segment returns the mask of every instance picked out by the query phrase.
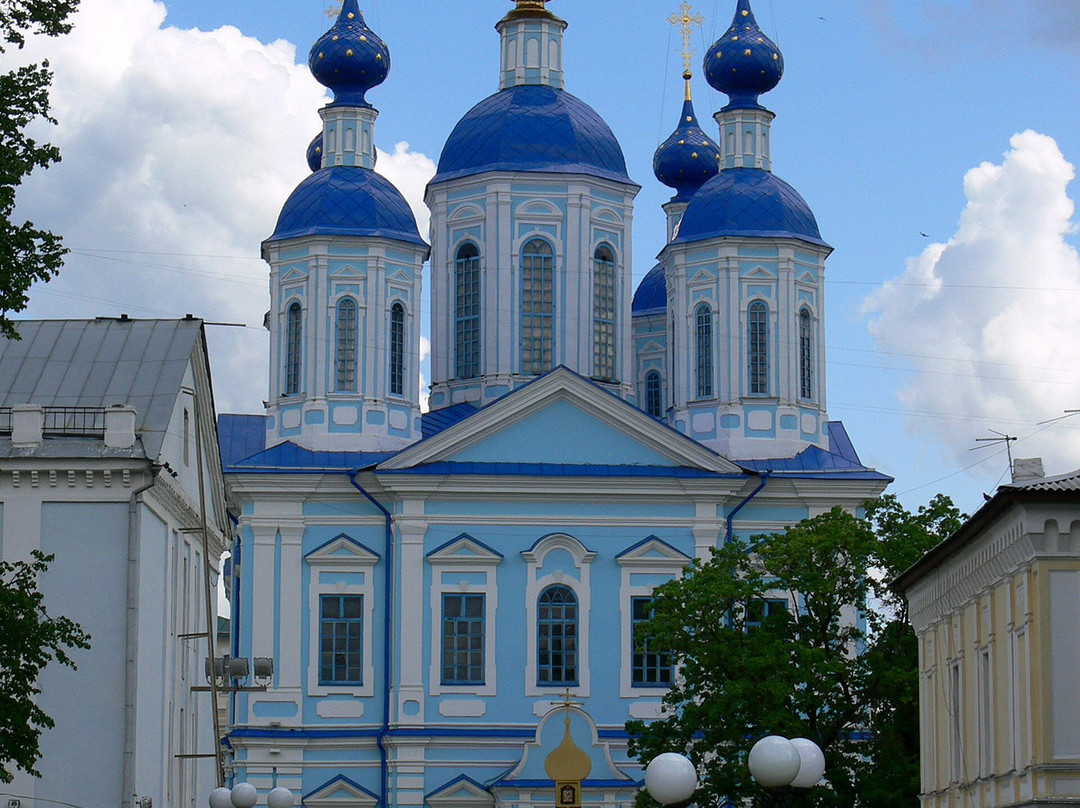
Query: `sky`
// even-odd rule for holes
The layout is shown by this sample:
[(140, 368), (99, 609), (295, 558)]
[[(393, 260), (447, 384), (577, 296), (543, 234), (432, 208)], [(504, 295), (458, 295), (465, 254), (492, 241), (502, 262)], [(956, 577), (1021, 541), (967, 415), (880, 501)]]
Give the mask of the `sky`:
[[(753, 0), (757, 20), (785, 54), (785, 79), (761, 102), (778, 115), (772, 129), (773, 169), (805, 197), (834, 252), (827, 264), (826, 348), (829, 416), (843, 421), (864, 462), (896, 478), (891, 490), (912, 508), (943, 492), (970, 514), (1008, 476), (1005, 443), (983, 440), (1009, 435), (1013, 457), (1042, 457), (1048, 475), (1080, 468), (1080, 417), (1061, 418), (1080, 405), (1080, 277), (1073, 166), (1080, 157), (1074, 102), (1080, 92), (1080, 2), (1069, 0)], [(35, 41), (0, 65), (48, 57), (55, 72), (52, 109), (59, 125), (36, 130), (61, 148), (64, 162), (33, 175), (19, 191), (17, 214), (62, 234), (71, 252), (59, 278), (33, 288), (28, 317), (172, 317), (192, 313), (218, 325), (208, 326), (217, 410), (259, 413), (266, 389), (268, 270), (259, 253), (287, 196), (307, 173), (304, 154), (328, 97), (306, 68), (309, 47), (330, 24), (327, 0), (84, 0), (71, 35)], [(498, 20), (511, 6), (504, 0), (360, 0), (367, 22), (392, 50), (391, 76), (367, 96), (380, 111), (376, 132), (380, 170), (404, 192), (426, 233), (423, 188), (456, 121), (498, 87)], [(553, 0), (550, 9), (566, 21), (566, 88), (595, 108), (619, 137), (631, 177), (643, 187), (634, 207), (634, 283), (652, 267), (665, 239), (662, 205), (672, 194), (652, 176), (652, 153), (676, 126), (682, 97), (680, 40), (666, 19), (678, 10), (678, 0)], [(700, 59), (731, 22), (736, 0), (699, 0), (694, 9), (706, 18), (694, 40), (694, 102), (702, 124), (727, 101), (701, 79)]]

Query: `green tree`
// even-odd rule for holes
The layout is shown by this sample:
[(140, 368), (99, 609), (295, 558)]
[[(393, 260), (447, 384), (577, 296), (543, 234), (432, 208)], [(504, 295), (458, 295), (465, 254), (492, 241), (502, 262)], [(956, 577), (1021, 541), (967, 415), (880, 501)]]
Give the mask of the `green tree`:
[[(9, 70), (0, 75), (0, 182), (0, 334), (17, 340), (18, 335), (8, 314), (24, 310), (28, 303), (27, 291), (35, 281), (47, 281), (58, 272), (66, 252), (59, 236), (36, 227), (29, 220), (18, 224), (12, 220), (15, 206), (16, 189), (35, 168), (45, 168), (61, 159), (59, 151), (55, 146), (38, 142), (25, 131), (36, 120), (55, 121), (49, 114), (49, 89), (52, 77), (46, 61)], [(71, 30), (68, 20), (79, 0), (0, 0), (0, 55), (12, 47), (22, 49), (28, 33), (56, 36)]]
[[(914, 637), (901, 600), (887, 588), (886, 582), (960, 525), (960, 515), (946, 497), (939, 497), (913, 515), (890, 496), (868, 505), (863, 519), (837, 509), (794, 525), (785, 532), (725, 543), (705, 564), (696, 560), (682, 577), (655, 590), (654, 615), (642, 632), (652, 648), (668, 648), (680, 672), (664, 701), (668, 717), (651, 722), (629, 721), (630, 753), (645, 763), (663, 751), (684, 751), (697, 765), (702, 781), (695, 803), (706, 807), (759, 794), (745, 764), (752, 743), (767, 734), (809, 737), (826, 751), (828, 785), (815, 788), (810, 796), (815, 805), (888, 808), (914, 805), (918, 789), (917, 666)], [(795, 610), (763, 609), (765, 603), (789, 598)]]
[(38, 579), (54, 558), (35, 551), (30, 562), (0, 562), (0, 782), (12, 782), (14, 767), (40, 777), (34, 766), (40, 758), (39, 743), (42, 730), (53, 727), (55, 722), (38, 706), (36, 696), (42, 692), (37, 683), (41, 670), (53, 660), (75, 669), (75, 664), (66, 651), (75, 648), (89, 648), (89, 636), (75, 623), (64, 617), (52, 617), (45, 610), (42, 593), (38, 590)]

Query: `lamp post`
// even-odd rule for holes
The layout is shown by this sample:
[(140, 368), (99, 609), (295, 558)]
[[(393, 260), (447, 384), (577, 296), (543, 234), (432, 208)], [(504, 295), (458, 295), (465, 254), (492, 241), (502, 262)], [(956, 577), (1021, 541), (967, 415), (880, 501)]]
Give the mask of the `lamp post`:
[[(209, 794), (209, 808), (254, 808), (258, 801), (258, 793), (255, 787), (245, 781), (237, 784), (231, 789), (222, 787), (214, 790)], [(276, 787), (267, 794), (266, 805), (270, 808), (291, 808), (294, 804), (294, 796), (289, 789), (282, 787)]]
[[(825, 766), (824, 754), (818, 745), (809, 739), (799, 738), (791, 740), (778, 736), (768, 736), (758, 741), (751, 750), (747, 763), (751, 774), (759, 785), (772, 792), (772, 799), (789, 803), (818, 783), (824, 774)], [(689, 801), (697, 787), (697, 773), (692, 761), (679, 753), (663, 753), (652, 760), (646, 768), (645, 787), (651, 797), (663, 805), (670, 806)]]

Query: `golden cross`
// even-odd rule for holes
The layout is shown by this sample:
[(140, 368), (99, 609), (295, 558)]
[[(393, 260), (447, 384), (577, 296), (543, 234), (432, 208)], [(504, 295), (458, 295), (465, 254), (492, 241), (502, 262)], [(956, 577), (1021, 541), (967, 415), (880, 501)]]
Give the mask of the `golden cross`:
[(330, 20), (334, 20), (340, 15), (342, 8), (340, 4), (335, 7), (332, 3), (324, 13)]
[(694, 27), (702, 25), (705, 19), (701, 14), (692, 14), (693, 9), (689, 2), (684, 1), (679, 8), (679, 13), (668, 18), (668, 22), (673, 26), (678, 26), (683, 39), (683, 49), (681, 53), (684, 60), (685, 73), (690, 73), (694, 53), (691, 49), (691, 43)]

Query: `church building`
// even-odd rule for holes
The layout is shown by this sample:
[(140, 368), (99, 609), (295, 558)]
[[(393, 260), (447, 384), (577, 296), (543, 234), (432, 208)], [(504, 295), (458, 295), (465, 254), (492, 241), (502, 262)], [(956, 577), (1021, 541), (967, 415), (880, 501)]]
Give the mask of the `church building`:
[[(824, 300), (827, 245), (803, 197), (771, 171), (770, 113), (759, 100), (782, 79), (783, 56), (758, 26), (748, 0), (737, 0), (734, 22), (705, 55), (704, 75), (730, 101), (702, 128), (693, 105), (687, 67), (685, 103), (673, 134), (657, 150), (653, 173), (675, 193), (664, 207), (669, 236), (654, 269), (633, 289), (632, 222), (637, 191), (615, 134), (589, 105), (565, 89), (587, 83), (563, 70), (568, 25), (539, 0), (520, 0), (497, 24), (501, 64), (491, 66), (494, 92), (467, 111), (449, 136), (426, 194), (431, 232), (422, 235), (400, 191), (374, 171), (376, 112), (367, 97), (389, 75), (390, 49), (365, 23), (355, 0), (345, 0), (338, 20), (310, 51), (311, 71), (334, 95), (307, 155), (312, 171), (290, 196), (262, 253), (270, 268), (270, 389), (265, 414), (219, 417), (223, 467), (236, 531), (232, 552), (233, 656), (275, 659), (270, 686), (233, 695), (228, 745), (236, 781), (289, 788), (309, 806), (522, 806), (553, 803), (555, 794), (545, 762), (568, 734), (585, 756), (581, 801), (589, 806), (629, 806), (640, 788), (641, 768), (627, 756), (626, 720), (657, 717), (673, 672), (662, 653), (634, 644), (635, 625), (648, 617), (651, 591), (732, 537), (775, 531), (838, 505), (853, 511), (882, 492), (890, 478), (862, 464), (841, 423), (827, 417)], [(430, 291), (431, 388), (425, 413), (419, 385), (422, 287)]]

